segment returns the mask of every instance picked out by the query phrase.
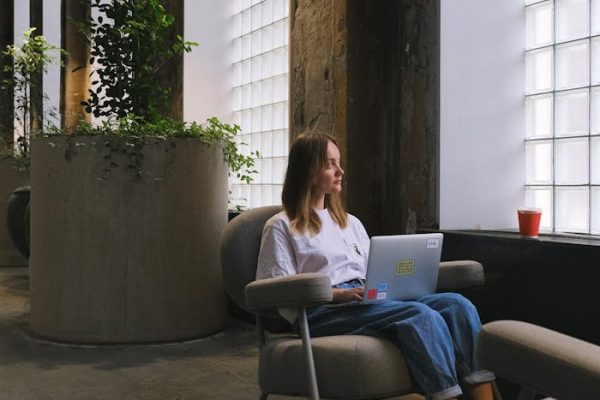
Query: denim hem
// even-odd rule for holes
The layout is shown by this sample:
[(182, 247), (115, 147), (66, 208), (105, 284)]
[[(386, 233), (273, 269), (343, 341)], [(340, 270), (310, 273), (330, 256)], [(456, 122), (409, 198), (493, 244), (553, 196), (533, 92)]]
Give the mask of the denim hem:
[(463, 381), (469, 385), (473, 386), (482, 383), (489, 382), (495, 380), (495, 376), (493, 372), (486, 370), (476, 371), (471, 373), (462, 379)]
[(445, 400), (457, 397), (463, 393), (459, 385), (455, 385), (453, 386), (438, 392), (432, 395), (431, 400)]

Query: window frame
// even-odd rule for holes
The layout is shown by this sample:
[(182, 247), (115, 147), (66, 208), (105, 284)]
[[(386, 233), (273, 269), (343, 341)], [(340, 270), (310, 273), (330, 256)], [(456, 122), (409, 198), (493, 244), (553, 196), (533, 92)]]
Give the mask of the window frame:
[[(525, 0), (525, 15), (532, 7), (540, 7), (546, 4), (551, 6), (551, 42), (528, 48), (528, 31), (526, 26), (526, 46), (525, 53), (526, 67), (527, 81), (525, 94), (526, 120), (529, 121), (531, 111), (527, 103), (533, 99), (548, 96), (552, 97), (551, 114), (551, 135), (535, 137), (527, 130), (531, 127), (527, 123), (524, 142), (527, 159), (525, 189), (528, 206), (540, 206), (539, 202), (532, 200), (536, 190), (549, 190), (551, 209), (550, 226), (543, 226), (553, 233), (596, 235), (600, 234), (600, 220), (598, 215), (600, 202), (600, 178), (593, 175), (594, 160), (600, 163), (600, 150), (595, 155), (593, 144), (600, 141), (600, 128), (597, 133), (593, 132), (594, 104), (600, 117), (600, 78), (595, 85), (593, 81), (594, 73), (594, 42), (598, 42), (598, 50), (600, 50), (600, 31), (593, 35), (593, 13), (596, 7), (600, 7), (600, 1), (587, 0), (588, 18), (588, 28), (585, 36), (559, 40), (557, 36), (557, 3), (562, 0), (543, 0), (537, 1)], [(587, 71), (587, 84), (573, 85), (564, 88), (558, 88), (558, 51), (578, 42), (586, 43), (588, 60)], [(557, 101), (569, 93), (587, 93), (587, 131), (581, 134), (569, 135), (558, 135), (559, 126)], [(579, 183), (563, 183), (558, 178), (558, 170), (559, 147), (567, 143), (582, 139), (587, 140), (587, 179)], [(560, 195), (568, 188), (587, 190), (587, 226), (581, 229), (560, 226), (558, 203)], [(534, 182), (529, 179), (531, 172), (531, 154), (527, 149), (536, 143), (551, 142), (550, 180), (546, 182)], [(531, 90), (531, 79), (533, 75), (528, 72), (531, 55), (551, 49), (551, 84), (549, 89)], [(594, 200), (598, 203), (594, 209)], [(597, 98), (593, 99), (596, 91)], [(600, 149), (600, 144), (596, 146)]]
[[(289, 135), (289, 0), (234, 0), (231, 19), (233, 28), (232, 43), (232, 67), (233, 121), (242, 128), (237, 138), (238, 143), (245, 143), (241, 148), (246, 152), (258, 150), (263, 156), (255, 162), (257, 172), (252, 183), (247, 184), (234, 177), (229, 178), (230, 200), (229, 209), (240, 209), (277, 204), (281, 204), (281, 193), (287, 160)], [(271, 14), (266, 17), (262, 10), (268, 10)], [(260, 41), (260, 48), (252, 48)], [(264, 89), (269, 90), (271, 94), (263, 93)], [(282, 36), (275, 36), (279, 32)]]

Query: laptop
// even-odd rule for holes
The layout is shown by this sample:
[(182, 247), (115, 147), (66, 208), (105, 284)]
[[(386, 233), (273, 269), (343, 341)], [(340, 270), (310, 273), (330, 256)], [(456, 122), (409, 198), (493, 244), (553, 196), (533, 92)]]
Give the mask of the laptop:
[(386, 300), (413, 300), (436, 291), (443, 239), (443, 234), (438, 233), (430, 234), (397, 235), (389, 236), (375, 236), (371, 238), (364, 295), (362, 302), (337, 303), (327, 306), (332, 307), (350, 305), (370, 304)]

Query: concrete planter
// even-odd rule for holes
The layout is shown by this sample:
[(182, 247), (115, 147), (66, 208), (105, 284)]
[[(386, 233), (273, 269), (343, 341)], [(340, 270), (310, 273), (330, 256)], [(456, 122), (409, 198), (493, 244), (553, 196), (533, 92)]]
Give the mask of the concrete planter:
[(22, 163), (12, 158), (2, 158), (0, 161), (0, 214), (2, 217), (0, 220), (0, 266), (22, 266), (27, 265), (27, 261), (19, 252), (10, 236), (7, 224), (8, 217), (7, 210), (10, 197), (14, 189), (21, 186), (29, 184), (30, 176), (29, 168), (23, 167)]
[(226, 321), (226, 302), (222, 285), (218, 254), (220, 234), (227, 220), (227, 169), (219, 146), (210, 147), (198, 140), (180, 138), (164, 140), (149, 138), (137, 146), (122, 138), (94, 137), (59, 137), (32, 140), (31, 265), (31, 328), (34, 334), (54, 340), (84, 343), (120, 343), (169, 341), (209, 335), (223, 329)]

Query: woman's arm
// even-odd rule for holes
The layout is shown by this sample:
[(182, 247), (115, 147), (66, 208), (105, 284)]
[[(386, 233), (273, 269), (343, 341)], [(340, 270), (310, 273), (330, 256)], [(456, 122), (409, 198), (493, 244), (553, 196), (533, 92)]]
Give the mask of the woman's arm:
[(263, 231), (260, 251), (258, 259), (257, 268), (256, 279), (273, 278), (271, 277), (294, 275), (297, 273), (294, 251), (282, 220), (275, 220), (267, 223)]
[(338, 303), (354, 301), (362, 301), (364, 292), (364, 288), (360, 287), (358, 288), (346, 288), (348, 289), (340, 288), (333, 288), (332, 291), (333, 296), (332, 301)]

